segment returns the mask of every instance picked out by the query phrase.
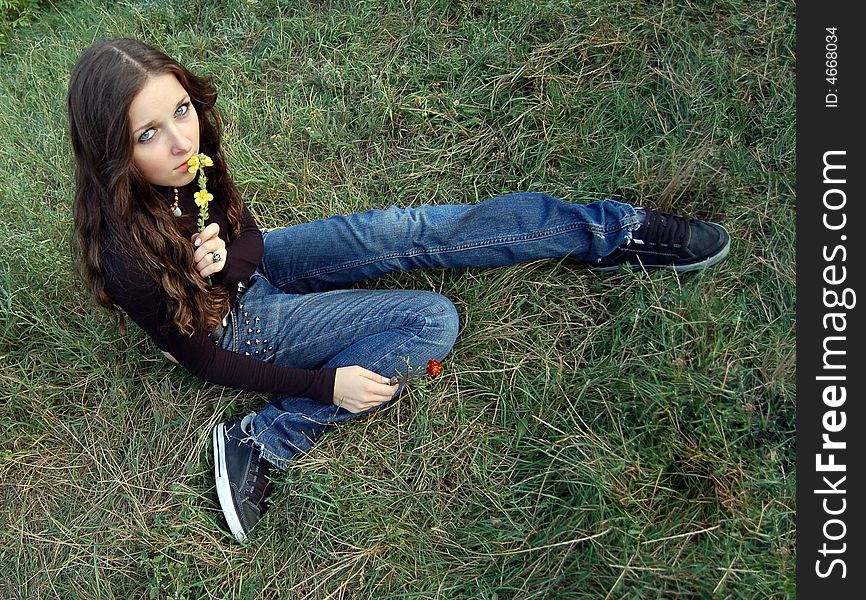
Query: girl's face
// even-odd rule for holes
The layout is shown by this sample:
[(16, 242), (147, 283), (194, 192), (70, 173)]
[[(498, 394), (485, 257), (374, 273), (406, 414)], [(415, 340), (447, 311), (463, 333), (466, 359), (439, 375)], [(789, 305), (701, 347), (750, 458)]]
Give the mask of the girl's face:
[(180, 187), (191, 182), (196, 176), (188, 172), (186, 161), (199, 151), (199, 123), (197, 114), (186, 91), (171, 72), (148, 77), (146, 84), (133, 100), (129, 110), (129, 115), (133, 146), (133, 162), (149, 183), (161, 186)]

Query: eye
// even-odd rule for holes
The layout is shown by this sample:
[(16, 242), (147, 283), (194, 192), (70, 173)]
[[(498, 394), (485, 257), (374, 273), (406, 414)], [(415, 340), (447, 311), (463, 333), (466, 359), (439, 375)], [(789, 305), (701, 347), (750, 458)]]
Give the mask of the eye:
[(190, 102), (185, 102), (178, 107), (175, 113), (175, 117), (180, 117), (184, 116), (189, 113), (190, 109)]
[(152, 139), (156, 132), (155, 128), (148, 129), (139, 136), (138, 141), (140, 143), (146, 143)]

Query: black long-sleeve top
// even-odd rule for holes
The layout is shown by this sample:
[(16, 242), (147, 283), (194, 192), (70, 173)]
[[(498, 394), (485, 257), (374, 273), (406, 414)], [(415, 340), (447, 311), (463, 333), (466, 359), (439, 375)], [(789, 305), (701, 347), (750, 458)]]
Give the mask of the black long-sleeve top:
[[(125, 247), (118, 238), (106, 239), (102, 253), (106, 290), (116, 304), (153, 339), (159, 348), (169, 353), (184, 367), (194, 375), (209, 382), (243, 390), (311, 398), (324, 404), (332, 404), (336, 369), (326, 368), (313, 370), (287, 367), (268, 363), (217, 347), (206, 331), (199, 331), (190, 336), (179, 331), (169, 315), (167, 296), (159, 282), (145, 273), (136, 259), (135, 249)], [(245, 206), (239, 235), (227, 244), (226, 263), (223, 269), (212, 277), (212, 283), (228, 290), (233, 304), (236, 300), (238, 283), (247, 279), (255, 272), (263, 255), (263, 241), (261, 231)], [(198, 211), (193, 199), (194, 183), (179, 189), (179, 205), (185, 218), (197, 219)], [(224, 209), (216, 202), (210, 202), (208, 223), (217, 223), (220, 228), (220, 237), (225, 240), (230, 230)], [(169, 188), (162, 190), (168, 198)]]

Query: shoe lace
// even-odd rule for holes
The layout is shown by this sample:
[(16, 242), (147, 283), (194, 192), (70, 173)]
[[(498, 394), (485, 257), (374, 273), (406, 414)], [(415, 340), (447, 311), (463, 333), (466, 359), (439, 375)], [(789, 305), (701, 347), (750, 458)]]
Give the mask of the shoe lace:
[(272, 489), (268, 475), (269, 473), (269, 464), (260, 458), (253, 461), (248, 474), (246, 492), (250, 500), (257, 505), (261, 505)]
[(640, 241), (646, 244), (661, 245), (684, 245), (688, 234), (690, 223), (690, 218), (648, 209), (645, 209), (645, 221), (637, 233)]

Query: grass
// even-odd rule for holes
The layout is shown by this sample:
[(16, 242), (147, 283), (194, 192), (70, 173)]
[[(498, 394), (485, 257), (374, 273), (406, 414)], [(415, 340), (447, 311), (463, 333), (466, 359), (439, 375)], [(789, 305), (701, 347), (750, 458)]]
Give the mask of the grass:
[[(794, 596), (794, 3), (562, 1), (180, 2), (82, 0), (46, 7), (37, 20), (8, 36), (0, 67), (0, 446), (0, 596), (12, 598), (786, 598)], [(476, 200), (517, 189), (543, 191), (577, 202), (610, 197), (723, 221), (734, 237), (730, 258), (716, 270), (686, 275), (628, 272), (601, 277), (571, 262), (538, 262), (496, 270), (400, 272), (366, 285), (440, 290), (459, 308), (464, 328), (441, 378), (429, 381), (381, 412), (333, 431), (278, 479), (271, 509), (250, 546), (236, 545), (225, 531), (213, 489), (209, 434), (213, 424), (266, 402), (268, 398), (205, 384), (168, 363), (134, 325), (124, 337), (93, 307), (70, 272), (72, 169), (65, 117), (65, 90), (76, 55), (95, 37), (139, 36), (217, 81), (226, 122), (226, 152), (251, 209), (263, 225), (274, 226), (386, 206)]]

